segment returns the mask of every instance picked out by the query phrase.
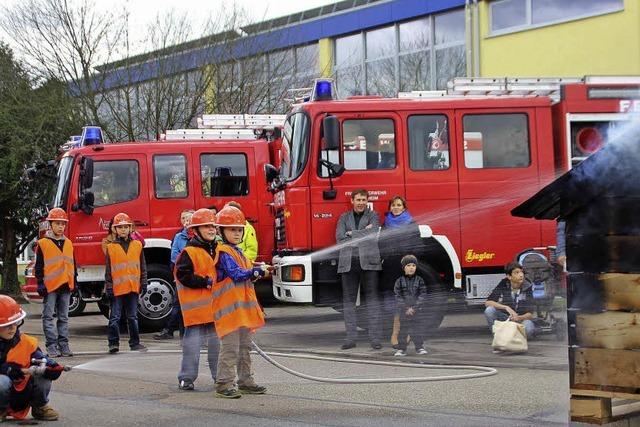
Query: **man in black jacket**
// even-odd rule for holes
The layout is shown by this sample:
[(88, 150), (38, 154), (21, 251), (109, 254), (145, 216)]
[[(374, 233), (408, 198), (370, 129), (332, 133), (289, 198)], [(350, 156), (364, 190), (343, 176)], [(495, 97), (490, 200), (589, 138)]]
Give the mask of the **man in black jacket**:
[(484, 313), (491, 331), (495, 320), (509, 320), (524, 324), (528, 339), (532, 337), (535, 331), (535, 326), (533, 322), (533, 312), (535, 308), (533, 298), (532, 288), (530, 282), (525, 282), (523, 268), (518, 262), (509, 262), (505, 268), (506, 278), (501, 281), (491, 293), (485, 303), (486, 308)]

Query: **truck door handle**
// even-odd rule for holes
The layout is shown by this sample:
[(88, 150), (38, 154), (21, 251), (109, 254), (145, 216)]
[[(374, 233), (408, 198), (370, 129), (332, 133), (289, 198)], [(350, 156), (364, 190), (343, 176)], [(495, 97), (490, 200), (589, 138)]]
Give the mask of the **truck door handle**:
[(134, 225), (139, 226), (146, 226), (150, 225), (148, 223), (144, 221), (134, 220)]

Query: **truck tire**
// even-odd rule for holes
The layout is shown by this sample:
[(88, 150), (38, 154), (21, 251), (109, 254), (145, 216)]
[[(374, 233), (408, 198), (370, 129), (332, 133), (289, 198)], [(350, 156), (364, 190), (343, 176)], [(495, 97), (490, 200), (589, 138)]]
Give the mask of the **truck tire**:
[(78, 290), (77, 287), (70, 293), (69, 309), (68, 316), (75, 316), (79, 315), (85, 310), (86, 304), (82, 299)]
[(147, 292), (139, 297), (138, 308), (138, 318), (140, 329), (146, 331), (158, 331), (163, 328), (171, 311), (176, 290), (169, 267), (161, 264), (151, 264), (147, 266), (147, 276), (148, 280)]

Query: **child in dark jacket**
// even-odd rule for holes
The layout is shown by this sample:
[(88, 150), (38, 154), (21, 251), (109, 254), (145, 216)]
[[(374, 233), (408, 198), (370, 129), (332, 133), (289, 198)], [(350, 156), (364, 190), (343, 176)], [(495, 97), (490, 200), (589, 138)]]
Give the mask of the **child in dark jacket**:
[(397, 311), (400, 317), (400, 330), (398, 336), (398, 349), (394, 355), (397, 356), (405, 356), (407, 347), (407, 338), (409, 334), (415, 346), (417, 355), (423, 355), (428, 353), (423, 346), (423, 331), (424, 327), (422, 319), (426, 308), (427, 287), (422, 277), (416, 274), (417, 266), (417, 258), (413, 255), (408, 254), (401, 259), (401, 264), (404, 274), (396, 280), (394, 287)]
[[(21, 332), (19, 328), (26, 314), (12, 297), (0, 294), (0, 422), (9, 416), (19, 420), (25, 419), (31, 409), (32, 417), (39, 420), (53, 421), (58, 419), (58, 412), (48, 405), (48, 396), (50, 392), (52, 381), (58, 379), (64, 368), (52, 359), (47, 358), (38, 345), (37, 339)], [(37, 359), (37, 365), (43, 365), (32, 368), (33, 359)]]

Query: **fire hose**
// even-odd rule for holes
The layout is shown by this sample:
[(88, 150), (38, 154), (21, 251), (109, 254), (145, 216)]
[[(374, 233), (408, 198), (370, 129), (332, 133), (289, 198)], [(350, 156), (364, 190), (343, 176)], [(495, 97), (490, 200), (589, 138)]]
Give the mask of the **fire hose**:
[[(305, 379), (318, 382), (344, 384), (371, 384), (394, 383), (446, 381), (478, 378), (490, 376), (497, 374), (497, 370), (491, 367), (467, 365), (446, 365), (401, 363), (367, 360), (330, 357), (287, 353), (271, 352), (265, 352), (252, 340), (252, 344), (258, 354), (274, 366), (292, 375)], [(448, 370), (469, 370), (480, 371), (475, 373), (448, 375), (419, 377), (374, 378), (330, 378), (314, 376), (299, 372), (285, 366), (273, 359), (270, 355), (283, 357), (347, 363), (366, 364), (396, 367)]]
[(35, 376), (42, 376), (48, 370), (61, 371), (59, 372), (66, 371), (70, 371), (72, 368), (68, 366), (61, 365), (51, 366), (47, 366), (48, 359), (43, 357), (44, 358), (38, 359), (35, 358), (31, 359), (31, 366), (27, 370), (30, 375)]

